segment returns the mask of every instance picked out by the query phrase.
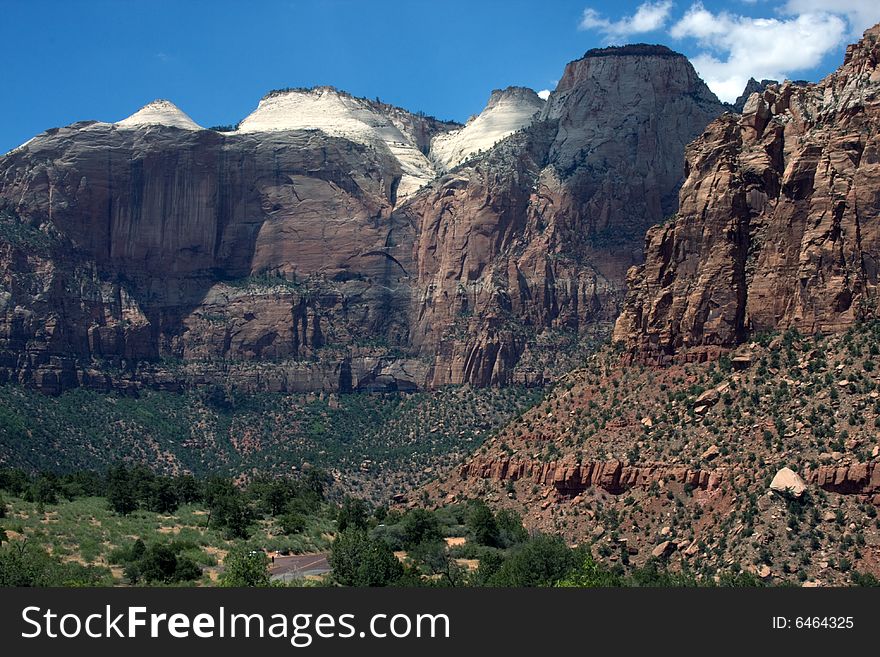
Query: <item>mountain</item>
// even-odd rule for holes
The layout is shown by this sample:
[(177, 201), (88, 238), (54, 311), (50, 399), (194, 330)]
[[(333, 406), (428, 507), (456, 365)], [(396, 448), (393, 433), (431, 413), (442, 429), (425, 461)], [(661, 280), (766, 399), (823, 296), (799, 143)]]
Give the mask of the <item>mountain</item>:
[(453, 168), (471, 157), (491, 148), (500, 141), (515, 132), (530, 125), (544, 106), (544, 101), (531, 89), (520, 87), (511, 87), (501, 90), (494, 90), (484, 110), (461, 128), (437, 135), (431, 142), (431, 155), (443, 171)]
[(646, 233), (645, 263), (629, 272), (627, 298), (613, 335), (637, 357), (654, 359), (701, 358), (735, 346), (761, 332), (794, 328), (805, 334), (838, 332), (874, 311), (878, 281), (878, 230), (880, 171), (876, 162), (880, 121), (880, 26), (868, 30), (860, 42), (849, 47), (842, 67), (815, 85), (777, 84), (750, 96), (741, 115), (726, 114), (714, 121), (686, 151), (687, 167), (676, 216)]
[(629, 362), (613, 349), (605, 347), (564, 378), (541, 401), (505, 427), (462, 462), (410, 495), (411, 505), (445, 506), (476, 498), (523, 515), (526, 526), (589, 548), (597, 559), (625, 568), (654, 563), (687, 572), (746, 571), (769, 583), (818, 586), (850, 584), (854, 573), (877, 573), (880, 554), (880, 525), (876, 521), (880, 497), (880, 446), (875, 431), (880, 418), (880, 356), (876, 349), (880, 323), (855, 326), (845, 333), (821, 338), (790, 332), (743, 345), (727, 359), (711, 363), (674, 363), (660, 368)]
[(175, 390), (189, 385), (222, 384), (249, 390), (294, 391), (408, 390), (450, 384), (539, 383), (578, 360), (578, 342), (607, 331), (618, 310), (628, 266), (639, 262), (643, 230), (676, 210), (684, 147), (723, 109), (684, 57), (657, 45), (597, 50), (570, 64), (546, 104), (531, 91), (516, 87), (493, 92), (485, 110), (463, 127), (326, 87), (271, 91), (235, 129), (202, 129), (169, 101), (156, 101), (116, 124), (87, 121), (47, 131), (0, 158), (0, 378), (56, 392), (80, 385), (128, 390), (146, 384)]
[(417, 226), (411, 344), (433, 362), (432, 384), (541, 382), (553, 371), (553, 363), (575, 365), (577, 340), (617, 317), (627, 268), (641, 259), (639, 247), (646, 228), (676, 211), (676, 194), (683, 175), (681, 154), (686, 144), (724, 109), (684, 57), (662, 46), (641, 45), (591, 51), (566, 67), (560, 82), (533, 123), (480, 156), (467, 161), (408, 199), (394, 214)]
[(140, 129), (153, 125), (172, 127), (188, 130), (202, 130), (203, 128), (197, 124), (186, 114), (171, 102), (163, 99), (157, 99), (142, 108), (134, 114), (116, 124), (119, 128)]
[(426, 154), (431, 137), (450, 129), (453, 125), (412, 115), (404, 110), (367, 99), (359, 99), (330, 87), (319, 87), (311, 89), (295, 89), (272, 92), (262, 99), (254, 112), (239, 123), (236, 133), (261, 133), (303, 130), (317, 130), (326, 135), (344, 138), (356, 143), (376, 148), (383, 146), (389, 150), (401, 168), (401, 176), (392, 192), (393, 199), (409, 195), (435, 177), (436, 172)]
[(878, 573), (880, 537), (876, 508), (880, 503), (880, 356), (876, 310), (880, 168), (880, 25), (848, 49), (842, 67), (817, 84), (774, 83), (750, 95), (742, 115), (726, 113), (714, 120), (686, 150), (686, 176), (677, 213), (647, 232), (644, 263), (629, 270), (626, 297), (613, 334), (614, 340), (560, 379), (543, 400), (500, 431), (466, 459), (412, 496), (438, 506), (476, 497), (523, 514), (527, 525), (590, 547), (595, 555), (623, 566), (660, 561), (690, 572), (728, 568), (751, 572), (763, 580), (815, 586), (849, 584), (854, 573)]

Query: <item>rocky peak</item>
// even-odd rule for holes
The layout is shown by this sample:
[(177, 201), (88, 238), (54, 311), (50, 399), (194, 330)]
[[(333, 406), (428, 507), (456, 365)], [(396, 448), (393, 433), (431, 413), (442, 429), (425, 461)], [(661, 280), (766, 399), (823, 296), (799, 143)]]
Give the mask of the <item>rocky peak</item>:
[(490, 110), (503, 103), (511, 103), (542, 107), (544, 102), (533, 89), (520, 86), (510, 86), (503, 89), (495, 89), (491, 92), (489, 100), (484, 111)]
[(435, 137), (431, 145), (431, 156), (438, 167), (444, 170), (453, 168), (465, 161), (478, 152), (487, 150), (503, 139), (520, 129), (530, 125), (545, 103), (534, 90), (523, 87), (510, 86), (504, 89), (493, 90), (486, 106), (480, 114), (472, 118), (464, 127)]
[(733, 104), (733, 108), (737, 113), (742, 113), (744, 107), (746, 102), (753, 93), (762, 93), (769, 85), (778, 84), (778, 80), (763, 79), (759, 82), (753, 78), (749, 78), (743, 92), (736, 100)]
[(880, 61), (880, 23), (865, 31), (860, 41), (847, 47), (843, 64), (837, 75), (866, 72), (870, 75), (876, 70)]
[(358, 98), (329, 86), (306, 89), (297, 88), (274, 91), (264, 96), (256, 109), (239, 124), (238, 133), (246, 133), (303, 130), (318, 130), (330, 136), (341, 137), (363, 145), (387, 148), (399, 163), (402, 173), (397, 193), (398, 197), (407, 196), (434, 178), (437, 172), (421, 149), (417, 139), (402, 125), (400, 115), (394, 121), (386, 105), (363, 98)]
[[(677, 116), (678, 126), (704, 126), (723, 111), (723, 106), (700, 78), (687, 58), (665, 47), (638, 44), (633, 46), (613, 47), (588, 51), (584, 57), (568, 64), (554, 92), (545, 105), (540, 119), (558, 121), (558, 133), (551, 155), (563, 171), (582, 165), (588, 156), (583, 150), (584, 143), (592, 143), (600, 150), (631, 150), (633, 159), (647, 158), (649, 152), (683, 152), (685, 144), (699, 131), (662, 128), (667, 118)], [(666, 179), (679, 178), (681, 163), (669, 160), (664, 166), (669, 170)], [(597, 162), (606, 159), (592, 151), (589, 157)], [(599, 137), (604, 134), (609, 141), (603, 143)]]
[[(541, 354), (529, 359), (527, 346), (533, 335), (584, 335), (616, 316), (627, 269), (639, 259), (645, 229), (677, 208), (677, 191), (684, 175), (682, 157), (686, 145), (724, 109), (684, 58), (664, 49), (622, 50), (624, 56), (593, 56), (568, 64), (566, 77), (530, 124), (419, 192), (400, 209), (412, 224), (421, 226), (411, 339), (422, 354), (436, 356), (434, 383), (536, 381), (557, 363), (541, 363)], [(537, 100), (529, 91), (496, 92), (486, 115), (522, 98)], [(483, 114), (460, 131), (464, 134), (480, 125)], [(516, 371), (521, 361), (529, 362), (529, 368)]]
[[(686, 76), (689, 82), (694, 79), (700, 79), (685, 56), (662, 45), (634, 44), (625, 46), (613, 46), (587, 51), (583, 57), (568, 64), (556, 88), (556, 92), (564, 92), (582, 83), (589, 78), (623, 79), (638, 70), (671, 71), (681, 70)], [(645, 75), (639, 74), (635, 79), (641, 79)]]
[(611, 46), (591, 49), (586, 52), (582, 59), (604, 57), (621, 57), (625, 56), (644, 57), (679, 58), (685, 58), (685, 56), (663, 45), (655, 44), (637, 43), (639, 44), (628, 44), (620, 46)]
[(138, 128), (151, 125), (159, 125), (188, 130), (203, 130), (201, 126), (196, 123), (173, 103), (163, 99), (157, 99), (146, 105), (127, 118), (116, 123), (117, 128)]

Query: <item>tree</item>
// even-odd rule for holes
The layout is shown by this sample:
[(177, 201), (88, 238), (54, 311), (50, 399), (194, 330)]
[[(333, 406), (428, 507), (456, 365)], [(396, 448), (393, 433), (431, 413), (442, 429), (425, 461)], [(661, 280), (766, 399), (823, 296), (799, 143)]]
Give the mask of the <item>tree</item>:
[(150, 486), (149, 505), (150, 510), (162, 514), (173, 514), (179, 507), (179, 500), (177, 491), (172, 480), (165, 477), (160, 477)]
[(500, 569), (504, 562), (504, 557), (501, 551), (494, 549), (488, 549), (480, 555), (479, 567), (475, 574), (472, 576), (471, 581), (474, 586), (490, 586), (494, 576)]
[(247, 538), (249, 534), (249, 528), (255, 517), (239, 489), (229, 479), (216, 478), (211, 480), (206, 488), (205, 500), (209, 508), (208, 525), (212, 522), (217, 526), (225, 529), (226, 538)]
[(191, 504), (199, 501), (202, 497), (200, 488), (198, 483), (192, 475), (182, 475), (176, 479), (175, 484), (177, 495), (181, 504)]
[(514, 549), (498, 570), (490, 579), (490, 584), (494, 586), (513, 587), (542, 587), (552, 586), (570, 574), (576, 563), (575, 552), (570, 549), (560, 537), (539, 534)]
[(596, 563), (592, 555), (587, 554), (584, 559), (579, 569), (557, 583), (558, 587), (577, 588), (616, 587), (622, 586), (621, 578), (610, 570)]
[(1, 494), (0, 496), (0, 518), (5, 518), (6, 516), (6, 503)]
[(339, 531), (343, 531), (350, 527), (364, 530), (368, 528), (369, 509), (366, 503), (363, 499), (346, 496), (337, 515), (337, 522)]
[(138, 538), (128, 550), (122, 552), (125, 576), (133, 585), (143, 579), (148, 583), (162, 583), (166, 584), (197, 579), (202, 575), (201, 569), (193, 559), (182, 553), (188, 544), (175, 541), (170, 543), (156, 544), (147, 547), (142, 540)]
[(42, 549), (23, 540), (5, 544), (0, 547), (0, 587), (46, 587), (69, 586), (95, 586), (107, 583), (109, 573), (107, 569), (73, 563), (65, 563)]
[(141, 538), (135, 540), (132, 546), (130, 554), (130, 558), (133, 560), (138, 560), (142, 559), (146, 552), (146, 546), (144, 542)]
[(466, 519), (466, 525), (473, 541), (481, 545), (493, 547), (499, 547), (500, 542), (499, 529), (494, 515), (491, 509), (481, 501), (470, 504)]
[(141, 562), (146, 552), (146, 546), (143, 540), (138, 537), (124, 558), (124, 574), (131, 584), (137, 584), (141, 578)]
[(303, 483), (305, 487), (313, 492), (322, 500), (324, 500), (326, 488), (332, 483), (333, 479), (325, 470), (318, 468), (313, 468), (308, 471), (304, 479)]
[(58, 503), (58, 494), (59, 488), (57, 480), (55, 477), (40, 476), (34, 483), (29, 491), (28, 498), (36, 504), (41, 511), (46, 505), (52, 505)]
[(241, 545), (232, 549), (223, 561), (224, 569), (220, 579), (222, 587), (267, 587), (271, 584), (268, 569), (268, 560), (264, 552), (253, 550), (246, 546)]
[(296, 511), (291, 510), (280, 517), (279, 520), (283, 533), (287, 535), (302, 533), (307, 528), (307, 521), (304, 515)]
[(139, 570), (144, 579), (148, 582), (157, 582), (170, 583), (175, 581), (175, 575), (177, 568), (177, 556), (173, 548), (167, 544), (157, 544), (148, 548), (139, 563)]
[(366, 531), (351, 528), (339, 533), (331, 545), (330, 564), (333, 569), (333, 575), (337, 582), (346, 586), (371, 587), (388, 586), (400, 579), (404, 571), (403, 567), (390, 548), (383, 540), (371, 538)]
[(225, 534), (228, 539), (240, 538), (247, 539), (250, 532), (250, 527), (254, 520), (254, 513), (240, 495), (223, 499), (219, 505), (212, 510), (219, 524), (225, 528)]
[(497, 512), (495, 518), (498, 529), (500, 547), (507, 548), (520, 543), (525, 542), (528, 538), (528, 533), (523, 525), (521, 516), (515, 511), (508, 509), (503, 509)]
[(10, 469), (4, 468), (0, 470), (0, 488), (15, 496), (21, 496), (30, 487), (30, 478), (22, 469)]
[(465, 574), (463, 570), (450, 555), (444, 541), (422, 542), (408, 553), (408, 557), (417, 565), (423, 573), (433, 578), (439, 583), (446, 586), (461, 586), (465, 584)]
[(425, 509), (417, 508), (406, 514), (402, 521), (403, 539), (404, 547), (408, 550), (424, 542), (431, 542), (443, 539), (439, 523), (436, 517)]
[(177, 564), (175, 574), (176, 581), (191, 581), (200, 578), (202, 574), (202, 568), (192, 559), (185, 555), (177, 555)]
[(295, 492), (287, 480), (276, 480), (271, 482), (267, 485), (263, 495), (264, 501), (272, 516), (278, 516), (284, 513), (291, 498), (295, 496)]
[(119, 465), (109, 468), (107, 476), (106, 498), (111, 509), (121, 515), (127, 515), (136, 510), (138, 506), (135, 486), (129, 470), (123, 465)]

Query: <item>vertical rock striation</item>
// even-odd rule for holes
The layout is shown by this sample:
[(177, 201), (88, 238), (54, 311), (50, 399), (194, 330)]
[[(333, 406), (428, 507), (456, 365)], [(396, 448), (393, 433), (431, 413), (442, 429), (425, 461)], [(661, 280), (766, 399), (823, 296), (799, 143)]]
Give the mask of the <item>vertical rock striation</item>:
[(0, 159), (0, 377), (56, 390), (88, 381), (102, 386), (145, 377), (144, 371), (174, 365), (160, 377), (170, 383), (235, 380), (276, 389), (407, 389), (456, 383), (483, 385), (542, 381), (555, 360), (616, 316), (628, 267), (640, 261), (643, 230), (676, 210), (684, 147), (723, 109), (684, 57), (657, 45), (594, 50), (569, 65), (547, 103), (530, 90), (514, 87), (494, 92), (484, 112), (462, 127), (325, 87), (272, 91), (234, 131), (204, 130), (169, 101), (156, 101), (120, 123), (83, 122), (45, 132)]
[(862, 41), (849, 47), (842, 67), (817, 84), (775, 83), (749, 97), (741, 115), (727, 114), (714, 121), (686, 151), (687, 172), (676, 217), (647, 231), (644, 264), (629, 271), (627, 299), (613, 336), (640, 357), (664, 360), (674, 357), (699, 358), (707, 352), (736, 345), (755, 332), (791, 328), (807, 333), (839, 331), (874, 309), (877, 291), (880, 230), (880, 138), (880, 25), (866, 31)]

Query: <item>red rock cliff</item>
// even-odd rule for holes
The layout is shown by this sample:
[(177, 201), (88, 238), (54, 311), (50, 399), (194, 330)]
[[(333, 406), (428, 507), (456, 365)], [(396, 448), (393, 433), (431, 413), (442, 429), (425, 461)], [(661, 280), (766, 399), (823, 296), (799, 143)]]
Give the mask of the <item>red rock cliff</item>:
[(793, 327), (805, 333), (838, 331), (875, 309), (880, 251), (880, 68), (880, 28), (869, 29), (860, 42), (849, 47), (841, 68), (815, 85), (777, 84), (750, 96), (741, 115), (727, 114), (714, 121), (686, 151), (686, 176), (676, 218), (647, 231), (644, 264), (629, 271), (627, 299), (613, 335), (641, 357), (663, 360), (735, 345), (754, 332)]

